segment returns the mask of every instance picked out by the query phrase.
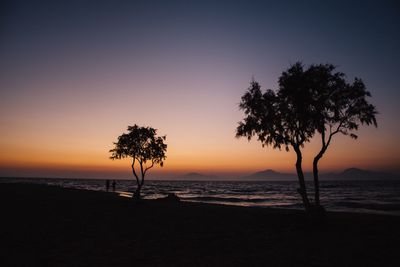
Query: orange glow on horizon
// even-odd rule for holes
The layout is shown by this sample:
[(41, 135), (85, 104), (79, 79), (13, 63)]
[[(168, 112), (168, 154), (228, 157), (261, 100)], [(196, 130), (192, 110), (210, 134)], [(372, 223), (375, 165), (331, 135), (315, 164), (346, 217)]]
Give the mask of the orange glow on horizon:
[[(65, 169), (65, 175), (100, 177), (116, 175), (131, 177), (129, 161), (121, 160), (111, 161), (109, 151), (119, 135), (126, 131), (126, 126), (135, 124), (151, 126), (158, 129), (158, 135), (167, 135), (167, 157), (164, 168), (153, 168), (149, 175), (160, 175), (181, 174), (189, 172), (200, 172), (206, 174), (247, 174), (267, 169), (294, 173), (295, 153), (275, 150), (270, 147), (262, 147), (255, 137), (250, 143), (245, 138), (235, 139), (235, 129), (238, 123), (243, 117), (236, 104), (244, 91), (237, 84), (246, 84), (215, 77), (214, 83), (199, 80), (199, 84), (194, 85), (190, 97), (184, 94), (187, 83), (170, 82), (170, 88), (177, 88), (174, 97), (168, 94), (168, 90), (162, 91), (156, 96), (152, 95), (151, 90), (143, 90), (131, 95), (129, 82), (123, 81), (120, 85), (120, 94), (115, 95), (108, 89), (109, 83), (103, 85), (95, 82), (78, 80), (73, 83), (59, 85), (65, 94), (64, 99), (53, 93), (48, 93), (52, 98), (56, 98), (58, 102), (48, 100), (45, 95), (34, 103), (22, 95), (19, 106), (7, 105), (1, 106), (4, 115), (0, 117), (0, 166), (1, 176), (20, 175), (36, 176), (36, 174), (61, 176)], [(396, 121), (384, 120), (381, 115), (378, 119), (379, 128), (363, 127), (358, 131), (359, 139), (353, 140), (345, 136), (336, 136), (320, 163), (321, 172), (338, 171), (351, 167), (399, 171), (400, 161), (400, 145), (397, 141)], [(303, 165), (304, 171), (310, 171), (313, 157), (319, 149), (320, 142), (318, 134), (303, 150), (304, 161)], [(164, 88), (164, 81), (140, 80), (135, 82), (135, 88)], [(86, 83), (99, 90), (99, 98), (93, 99), (84, 89)], [(220, 87), (237, 89), (234, 94), (226, 96), (217, 92)], [(214, 84), (215, 98), (210, 99), (209, 92), (203, 93), (202, 89)], [(155, 109), (145, 101), (131, 104), (131, 98), (152, 99)], [(112, 99), (116, 103), (110, 108), (106, 99)], [(48, 81), (48, 88), (57, 85)], [(72, 89), (76, 95), (70, 95)], [(169, 99), (168, 104), (162, 99)], [(210, 105), (205, 109), (204, 104)]]
[[(267, 169), (271, 169), (281, 172), (289, 172), (294, 173), (295, 156), (293, 152), (274, 150), (269, 147), (262, 148), (258, 142), (254, 141), (239, 140), (232, 137), (229, 142), (222, 143), (220, 147), (215, 144), (208, 146), (186, 145), (190, 149), (185, 150), (182, 145), (171, 146), (177, 141), (171, 137), (168, 143), (167, 157), (164, 167), (154, 167), (149, 173), (153, 176), (181, 175), (190, 172), (196, 172), (215, 175), (243, 175)], [(24, 146), (24, 156), (22, 157), (22, 148), (15, 144), (2, 144), (1, 149), (8, 152), (0, 155), (0, 169), (26, 170), (34, 172), (40, 169), (41, 173), (63, 171), (67, 173), (83, 174), (80, 176), (111, 176), (116, 175), (122, 177), (131, 178), (130, 159), (116, 160), (110, 160), (108, 151), (113, 145), (104, 146), (102, 150), (94, 146), (79, 150), (79, 145), (62, 150), (58, 150), (50, 147), (41, 147), (38, 141), (32, 145)], [(338, 171), (351, 167), (355, 167), (367, 169), (392, 169), (398, 162), (398, 156), (394, 150), (390, 151), (386, 150), (384, 155), (377, 146), (366, 146), (368, 138), (355, 141), (343, 136), (334, 141), (320, 163), (321, 172)], [(311, 171), (312, 158), (318, 150), (319, 141), (315, 139), (303, 149), (303, 171)], [(390, 160), (386, 159), (390, 155)]]

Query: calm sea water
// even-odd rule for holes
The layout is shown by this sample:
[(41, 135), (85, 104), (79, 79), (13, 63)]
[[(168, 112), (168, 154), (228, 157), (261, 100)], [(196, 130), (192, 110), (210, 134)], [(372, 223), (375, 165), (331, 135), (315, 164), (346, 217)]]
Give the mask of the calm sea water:
[[(190, 201), (245, 206), (272, 207), (302, 209), (301, 200), (297, 192), (298, 185), (297, 181), (266, 181), (256, 182), (248, 181), (244, 182), (236, 181), (147, 181), (143, 189), (143, 198), (152, 199), (163, 197), (170, 193), (175, 193), (184, 201)], [(382, 180), (378, 181), (321, 181), (321, 202), (328, 210), (391, 214), (400, 216), (400, 181)], [(105, 191), (105, 180), (79, 179), (43, 179), (1, 178), (0, 182), (23, 182), (53, 185), (69, 188), (74, 188), (99, 191)], [(135, 190), (135, 182), (131, 180), (117, 180), (116, 193), (127, 195)], [(312, 188), (311, 181), (307, 188)]]

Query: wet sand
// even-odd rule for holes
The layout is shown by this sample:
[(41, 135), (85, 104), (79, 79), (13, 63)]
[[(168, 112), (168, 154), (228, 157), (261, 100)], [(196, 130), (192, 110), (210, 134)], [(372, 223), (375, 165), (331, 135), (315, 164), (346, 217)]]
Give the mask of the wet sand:
[(12, 184), (0, 183), (1, 218), (0, 223), (0, 235), (1, 249), (0, 266), (400, 266), (399, 246), (400, 242), (400, 217), (392, 216), (349, 213), (329, 213), (325, 221), (316, 221), (308, 217), (301, 211), (242, 207), (150, 200), (137, 204), (130, 199), (120, 197), (111, 193), (89, 191), (30, 184)]

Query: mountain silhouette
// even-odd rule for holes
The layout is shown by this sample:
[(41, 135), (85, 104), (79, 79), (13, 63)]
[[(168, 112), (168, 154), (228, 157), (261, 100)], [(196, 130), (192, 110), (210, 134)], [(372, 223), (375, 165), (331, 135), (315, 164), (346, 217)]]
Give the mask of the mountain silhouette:
[(400, 176), (392, 173), (382, 172), (377, 171), (365, 170), (357, 168), (349, 168), (339, 173), (329, 173), (323, 174), (322, 173), (321, 178), (326, 180), (330, 179), (341, 180), (387, 180), (400, 179)]
[[(233, 180), (240, 181), (297, 181), (297, 175), (294, 173), (290, 173), (280, 172), (270, 169), (265, 170), (256, 172), (246, 176), (220, 176), (204, 174), (197, 172), (190, 172), (180, 176), (176, 177), (177, 180), (200, 181), (229, 181)], [(320, 173), (320, 180), (393, 180), (400, 179), (400, 175), (392, 173), (368, 170), (361, 169), (352, 167), (339, 172)], [(305, 172), (304, 174), (306, 181), (312, 181), (313, 177), (311, 172)]]
[[(337, 173), (332, 172), (328, 173), (324, 173), (320, 174), (320, 179), (323, 180), (387, 180), (400, 179), (400, 175), (392, 174), (394, 173), (381, 172), (377, 171), (365, 170), (352, 167), (354, 168), (348, 168), (341, 172)], [(297, 180), (297, 175), (293, 173), (283, 173), (275, 171), (271, 169), (267, 169), (267, 170), (256, 172), (250, 175), (243, 177), (243, 180), (249, 180), (260, 181), (267, 180), (274, 181), (272, 180), (282, 181)], [(306, 171), (304, 174), (307, 180), (312, 180), (312, 173)]]

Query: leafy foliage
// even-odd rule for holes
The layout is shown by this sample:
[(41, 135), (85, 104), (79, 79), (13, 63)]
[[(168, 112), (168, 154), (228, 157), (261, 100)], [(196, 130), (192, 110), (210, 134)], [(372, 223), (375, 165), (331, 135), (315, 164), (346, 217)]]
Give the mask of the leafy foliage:
[(310, 93), (305, 82), (303, 68), (299, 62), (283, 73), (279, 80), (279, 89), (277, 93), (270, 89), (263, 93), (261, 91), (261, 87), (258, 82), (252, 81), (248, 90), (243, 96), (239, 105), (240, 109), (244, 111), (246, 117), (240, 122), (236, 132), (236, 137), (247, 137), (249, 141), (253, 136), (257, 135), (258, 139), (263, 145), (269, 145), (275, 148), (281, 149), (282, 145), (288, 151), (290, 145), (303, 146), (314, 134), (314, 130), (312, 120), (309, 115), (311, 112), (310, 99)]
[(151, 164), (160, 164), (160, 166), (163, 166), (163, 162), (166, 157), (165, 153), (168, 146), (163, 142), (166, 140), (166, 136), (156, 137), (156, 129), (149, 127), (140, 127), (135, 124), (134, 126), (128, 126), (128, 133), (125, 133), (118, 137), (118, 142), (114, 143), (115, 148), (109, 151), (112, 153), (111, 159), (118, 159), (130, 157), (134, 160), (144, 163), (151, 160)]
[(369, 103), (367, 97), (372, 96), (366, 89), (365, 85), (361, 79), (355, 78), (352, 83), (348, 83), (345, 79), (345, 74), (340, 72), (335, 72), (336, 67), (331, 64), (322, 64), (318, 65), (311, 65), (305, 74), (308, 78), (308, 87), (310, 88), (313, 99), (311, 104), (313, 111), (312, 115), (316, 130), (320, 133), (328, 131), (328, 137), (331, 134), (341, 133), (349, 136), (353, 138), (358, 138), (354, 132), (358, 130), (360, 124), (371, 125), (377, 126), (376, 116), (377, 112), (375, 106)]

